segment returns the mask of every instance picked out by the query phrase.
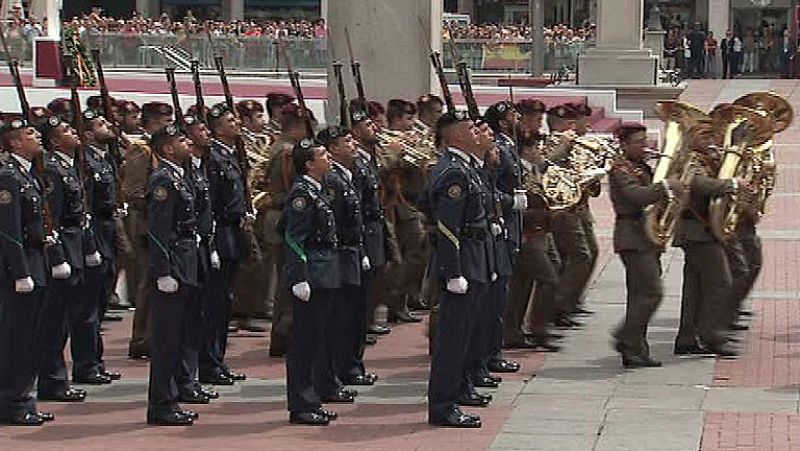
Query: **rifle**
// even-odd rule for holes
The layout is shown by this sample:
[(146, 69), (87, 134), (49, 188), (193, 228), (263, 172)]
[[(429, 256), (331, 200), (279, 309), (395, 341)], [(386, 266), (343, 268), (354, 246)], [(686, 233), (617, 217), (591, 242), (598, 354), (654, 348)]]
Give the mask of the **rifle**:
[(85, 189), (86, 173), (86, 165), (85, 150), (86, 144), (84, 135), (85, 129), (85, 125), (83, 119), (82, 110), (78, 90), (78, 86), (80, 79), (73, 66), (69, 79), (70, 79), (71, 105), (74, 117), (74, 124), (75, 130), (78, 135), (80, 143), (76, 153), (76, 158), (78, 163), (77, 168), (78, 174), (81, 181), (81, 187), (84, 211), (88, 215), (89, 213), (88, 196)]
[[(242, 169), (244, 184), (243, 182), (246, 206), (248, 214), (252, 215), (255, 211), (252, 204), (252, 199), (250, 187), (250, 163), (246, 151), (242, 136), (240, 135), (235, 141), (236, 155), (237, 159)], [(222, 56), (217, 53), (209, 30), (206, 28), (207, 36), (213, 48), (215, 65), (222, 85), (226, 104), (234, 116), (238, 118), (238, 113), (235, 107), (233, 98), (227, 78)]]
[(450, 51), (454, 66), (455, 67), (461, 91), (467, 105), (469, 117), (474, 121), (480, 117), (480, 112), (472, 89), (470, 73), (466, 62), (461, 59), (458, 54), (453, 36), (452, 28), (448, 24)]
[[(7, 44), (5, 36), (5, 27), (0, 24), (0, 40), (17, 93), (23, 117), (28, 121), (28, 126), (32, 127), (32, 118), (30, 106), (21, 79), (19, 71), (19, 63), (17, 59), (12, 57)], [(54, 231), (50, 204), (47, 195), (42, 195), (43, 209), (43, 215), (46, 237), (46, 241), (51, 242), (57, 238)], [(45, 172), (44, 163), (44, 155), (43, 153), (34, 159), (36, 170), (34, 177), (42, 189), (46, 188), (41, 178)]]
[(167, 81), (169, 85), (173, 105), (175, 120), (178, 125), (182, 127), (183, 121), (183, 112), (181, 106), (175, 78), (175, 67), (166, 67), (165, 70)]
[(349, 53), (351, 70), (356, 86), (358, 98), (362, 105), (366, 105), (366, 98), (364, 90), (361, 72), (361, 66), (359, 62), (355, 60), (354, 53), (348, 28), (345, 28), (345, 34)]
[[(517, 123), (515, 120), (512, 132), (513, 136), (511, 137), (514, 144), (514, 149), (517, 153), (516, 158), (521, 159), (521, 150), (519, 147)], [(521, 211), (517, 211), (517, 215), (519, 224), (518, 243), (522, 244), (523, 215)], [(517, 175), (517, 189), (523, 189), (522, 168), (520, 164), (520, 169)], [(514, 96), (513, 85), (509, 83), (509, 100), (512, 105), (515, 105)], [(509, 73), (509, 81), (511, 77)]]
[[(429, 50), (429, 58), (436, 73), (447, 108), (447, 113), (455, 113), (456, 109), (454, 101), (448, 85), (441, 60), (441, 56), (439, 52), (434, 51), (431, 47), (429, 41), (426, 42)], [(418, 17), (420, 27), (423, 33), (423, 37), (427, 33), (420, 17)]]
[(206, 123), (206, 114), (199, 68), (199, 61), (194, 58), (191, 62), (191, 71), (192, 73), (196, 100), (195, 107), (197, 111), (197, 114), (201, 122)]
[(102, 101), (103, 114), (117, 138), (108, 144), (108, 150), (116, 165), (116, 169), (115, 173), (117, 185), (117, 200), (118, 208), (124, 211), (125, 207), (124, 193), (122, 187), (122, 182), (119, 169), (124, 162), (119, 149), (119, 141), (122, 136), (122, 132), (113, 115), (113, 106), (104, 75), (104, 71), (100, 59), (100, 49), (92, 49), (91, 54), (95, 64), (100, 93)]
[(278, 36), (281, 53), (283, 53), (284, 59), (292, 87), (299, 106), (300, 106), (305, 117), (305, 121), (307, 136), (309, 139), (313, 139), (315, 135), (313, 126), (309, 112), (305, 102), (299, 78), (299, 72), (294, 71), (292, 63), (285, 42), (280, 35)]
[(339, 99), (340, 119), (340, 125), (350, 130), (350, 117), (348, 105), (342, 72), (342, 63), (338, 61), (334, 61), (333, 64), (334, 73), (337, 83)]

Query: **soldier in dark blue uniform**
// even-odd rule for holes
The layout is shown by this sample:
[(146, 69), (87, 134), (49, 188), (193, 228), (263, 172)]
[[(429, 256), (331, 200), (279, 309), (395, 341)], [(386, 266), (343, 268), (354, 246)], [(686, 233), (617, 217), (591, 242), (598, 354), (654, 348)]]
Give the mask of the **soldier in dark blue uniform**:
[(212, 217), (216, 225), (214, 244), (220, 261), (219, 269), (212, 269), (209, 276), (208, 289), (202, 298), (203, 336), (199, 359), (199, 377), (201, 382), (219, 385), (232, 385), (235, 380), (243, 380), (247, 376), (230, 370), (224, 361), (227, 344), (228, 321), (232, 302), (231, 284), (238, 263), (246, 256), (248, 244), (242, 228), (246, 219), (245, 177), (235, 154), (235, 145), (241, 134), (241, 126), (232, 112), (223, 106), (216, 106), (209, 111), (209, 127), (214, 137), (211, 143), (207, 167), (210, 185)]
[[(501, 238), (498, 234), (495, 243), (497, 251), (498, 280), (491, 285), (493, 302), (490, 330), (492, 343), (490, 355), (487, 364), (489, 370), (493, 372), (517, 372), (520, 368), (519, 363), (506, 360), (502, 357), (500, 350), (502, 346), (502, 322), (508, 303), (510, 278), (513, 273), (513, 262), (519, 253), (522, 242), (522, 212), (527, 209), (527, 199), (521, 186), (522, 172), (520, 157), (515, 139), (518, 130), (519, 114), (513, 104), (506, 101), (491, 106), (486, 113), (486, 123), (494, 133), (499, 159), (491, 170), (494, 184), (493, 190), (499, 195), (499, 208), (494, 208), (497, 212), (497, 227), (505, 229)], [(490, 138), (489, 131), (483, 128), (484, 142)]]
[(37, 426), (54, 419), (54, 414), (37, 411), (35, 402), (30, 394), (35, 379), (35, 332), (38, 326), (39, 314), (44, 297), (48, 271), (44, 247), (46, 239), (43, 197), (44, 191), (35, 174), (33, 160), (43, 154), (39, 133), (20, 119), (6, 121), (0, 130), (3, 149), (7, 152), (0, 157), (0, 253), (2, 257), (0, 292), (0, 423), (31, 426)]
[(314, 381), (314, 375), (320, 363), (324, 362), (326, 316), (334, 291), (341, 286), (337, 248), (336, 224), (332, 206), (322, 182), (332, 167), (325, 149), (309, 140), (302, 140), (294, 148), (292, 154), (293, 165), (298, 176), (288, 194), (282, 217), (279, 223), (279, 231), (285, 236), (287, 260), (284, 270), (289, 289), (293, 296), (293, 319), (290, 346), (286, 357), (288, 406), (292, 424), (326, 425), (337, 415), (321, 408), (322, 399)]
[(458, 406), (469, 384), (467, 367), (472, 324), (478, 296), (490, 280), (489, 253), (487, 236), (490, 232), (480, 186), (482, 182), (472, 163), (473, 157), (467, 153), (477, 149), (477, 135), (473, 124), (461, 113), (443, 115), (437, 124), (437, 143), (447, 150), (430, 174), (426, 202), (429, 206), (436, 231), (434, 249), (430, 265), (431, 275), (441, 286), (438, 327), (434, 343), (428, 392), (429, 402), (429, 423), (438, 426), (463, 427), (481, 427), (479, 417), (463, 413)]
[(208, 290), (209, 275), (212, 268), (218, 271), (220, 263), (219, 257), (214, 249), (213, 242), (214, 223), (212, 218), (210, 185), (207, 172), (207, 164), (211, 134), (207, 126), (195, 116), (184, 116), (183, 128), (190, 140), (191, 163), (187, 177), (192, 186), (195, 199), (195, 210), (197, 218), (197, 232), (200, 237), (198, 253), (198, 288), (193, 291), (184, 316), (184, 331), (181, 348), (181, 364), (176, 377), (180, 403), (207, 404), (209, 400), (218, 398), (219, 394), (214, 390), (205, 388), (200, 385), (198, 377), (198, 355), (201, 343), (202, 329), (201, 303), (202, 297)]
[[(40, 128), (44, 146), (48, 151), (45, 157), (45, 172), (43, 176), (49, 202), (54, 230), (58, 233), (59, 240), (48, 249), (49, 262), (52, 269), (48, 292), (42, 312), (42, 319), (38, 337), (38, 373), (37, 396), (39, 400), (72, 402), (83, 401), (87, 395), (85, 390), (72, 388), (69, 384), (64, 352), (69, 331), (73, 329), (74, 309), (81, 294), (79, 284), (83, 276), (85, 255), (96, 253), (94, 240), (90, 231), (86, 231), (88, 238), (84, 247), (84, 234), (89, 225), (85, 209), (86, 202), (81, 172), (78, 167), (80, 163), (76, 155), (80, 142), (73, 128), (53, 115)], [(80, 328), (81, 324), (75, 324), (74, 328)]]
[(502, 355), (502, 319), (507, 302), (509, 280), (513, 272), (512, 258), (514, 252), (505, 223), (502, 207), (502, 193), (496, 188), (494, 173), (500, 162), (500, 150), (495, 144), (493, 131), (485, 121), (479, 121), (477, 125), (478, 131), (478, 147), (474, 163), (476, 171), (481, 175), (484, 207), (488, 215), (491, 233), (487, 238), (491, 243), (490, 249), (491, 253), (490, 258), (491, 282), (486, 286), (486, 292), (480, 298), (473, 339), (476, 343), (478, 353), (474, 355), (471, 377), (475, 387), (492, 388), (497, 387), (502, 378), (490, 375), (490, 370), (508, 372), (519, 369), (519, 364), (504, 359)]
[[(333, 194), (332, 203), (337, 226), (339, 266), (343, 286), (335, 292), (330, 321), (329, 342), (333, 350), (332, 354), (334, 374), (341, 383), (347, 385), (373, 385), (376, 379), (375, 374), (365, 374), (363, 366), (363, 345), (366, 332), (366, 298), (364, 280), (364, 273), (371, 270), (371, 261), (365, 250), (364, 237), (365, 233), (361, 181), (357, 164), (358, 154), (350, 131), (343, 127), (331, 126), (319, 133), (318, 142), (325, 145), (333, 160), (331, 172), (326, 177), (325, 184)], [(340, 392), (342, 386), (319, 387), (323, 394)]]
[(151, 146), (158, 158), (158, 166), (149, 177), (147, 194), (148, 210), (148, 235), (151, 242), (148, 248), (148, 277), (154, 286), (149, 290), (152, 324), (150, 339), (152, 343), (148, 399), (147, 420), (149, 424), (162, 425), (191, 425), (198, 416), (195, 412), (181, 410), (177, 403), (178, 394), (176, 379), (180, 365), (185, 315), (198, 283), (198, 249), (197, 218), (195, 214), (195, 193), (189, 177), (182, 166), (190, 160), (189, 146), (191, 142), (172, 124), (152, 135)]
[(106, 384), (119, 378), (119, 374), (106, 371), (102, 359), (102, 344), (99, 332), (99, 315), (111, 280), (116, 254), (116, 239), (115, 216), (118, 212), (117, 168), (111, 156), (107, 154), (106, 145), (117, 138), (111, 130), (107, 121), (92, 109), (84, 112), (85, 127), (83, 141), (88, 145), (84, 151), (86, 161), (85, 186), (91, 218), (92, 233), (95, 238), (98, 252), (86, 256), (84, 276), (81, 286), (81, 295), (77, 301), (80, 305), (76, 307), (76, 318), (71, 323), (81, 325), (72, 332), (71, 339), (75, 342), (72, 349), (78, 352), (73, 355), (73, 379), (76, 383), (91, 384)]

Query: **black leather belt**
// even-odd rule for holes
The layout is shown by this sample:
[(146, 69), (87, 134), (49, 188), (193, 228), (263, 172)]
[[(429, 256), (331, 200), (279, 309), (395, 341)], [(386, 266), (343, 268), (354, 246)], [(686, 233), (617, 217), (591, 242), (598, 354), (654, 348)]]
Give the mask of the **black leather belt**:
[(643, 216), (642, 217), (642, 213), (633, 213), (625, 214), (621, 213), (616, 215), (616, 219), (619, 220), (641, 220)]
[(487, 232), (485, 228), (471, 227), (466, 227), (461, 230), (461, 236), (465, 238), (477, 240), (483, 240), (486, 238)]

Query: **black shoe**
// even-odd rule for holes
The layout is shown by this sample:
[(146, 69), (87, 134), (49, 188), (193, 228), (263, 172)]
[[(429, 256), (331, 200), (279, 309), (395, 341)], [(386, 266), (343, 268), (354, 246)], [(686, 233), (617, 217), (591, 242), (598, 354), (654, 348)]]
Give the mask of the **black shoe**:
[(219, 392), (211, 388), (205, 388), (201, 387), (197, 390), (205, 396), (210, 399), (217, 399), (220, 397)]
[(534, 336), (528, 339), (531, 345), (531, 349), (538, 350), (545, 352), (552, 353), (561, 351), (562, 347), (556, 344), (552, 343), (552, 339), (547, 336), (539, 337)]
[(247, 376), (243, 373), (239, 373), (231, 370), (227, 370), (229, 371), (225, 374), (225, 376), (234, 381), (242, 381), (247, 379)]
[(483, 394), (476, 392), (474, 394), (481, 398), (485, 399), (486, 401), (490, 403), (493, 399), (493, 396), (490, 394)]
[(422, 318), (420, 318), (411, 314), (407, 311), (390, 311), (388, 317), (388, 321), (391, 323), (418, 323), (422, 321)]
[(200, 382), (204, 384), (218, 385), (223, 386), (227, 386), (234, 385), (234, 380), (230, 378), (224, 374), (219, 374), (217, 375), (212, 375), (205, 377), (200, 376)]
[(255, 333), (263, 333), (267, 331), (267, 329), (261, 326), (255, 325), (252, 321), (248, 320), (240, 320), (238, 323), (238, 329), (241, 330), (250, 332)]
[(364, 344), (367, 346), (372, 346), (378, 343), (378, 338), (374, 335), (366, 335), (365, 338)]
[(326, 417), (329, 421), (334, 421), (338, 419), (338, 414), (335, 412), (326, 410), (321, 407), (314, 412)]
[(181, 394), (178, 399), (180, 402), (188, 404), (207, 404), (210, 402), (210, 398), (208, 397), (200, 391), (194, 389), (192, 392), (186, 393)]
[(489, 400), (484, 397), (479, 395), (473, 392), (472, 394), (460, 396), (457, 401), (456, 401), (458, 405), (464, 406), (477, 407), (487, 407), (489, 404)]
[(586, 316), (592, 315), (596, 312), (580, 307), (579, 307), (570, 312), (571, 315)]
[(429, 424), (433, 426), (461, 428), (481, 428), (481, 419), (476, 415), (471, 415), (455, 410), (445, 417), (441, 418), (429, 418)]
[(40, 411), (34, 413), (39, 416), (44, 422), (51, 422), (55, 420), (55, 416), (53, 413), (49, 412), (45, 412)]
[(112, 382), (111, 378), (101, 373), (97, 372), (98, 373), (92, 373), (76, 377), (73, 377), (73, 382), (77, 384), (96, 385), (102, 385), (109, 384)]
[(632, 355), (630, 356), (623, 356), (622, 358), (623, 366), (627, 369), (641, 368), (648, 367), (661, 367), (662, 363), (658, 361), (654, 360), (647, 356)]
[(165, 414), (155, 415), (148, 412), (147, 419), (147, 423), (151, 425), (164, 426), (189, 426), (193, 425), (193, 420), (180, 411), (175, 411)]
[(494, 381), (498, 383), (501, 383), (502, 381), (502, 377), (489, 374), (487, 377)]
[(386, 335), (391, 333), (391, 328), (385, 325), (373, 324), (367, 327), (367, 333), (371, 334), (380, 335)]
[(355, 397), (350, 393), (343, 389), (331, 395), (321, 397), (323, 403), (352, 403), (355, 401)]
[(708, 351), (720, 357), (734, 357), (738, 356), (738, 352), (734, 349), (724, 344), (717, 344), (715, 345), (705, 345)]
[(738, 316), (745, 317), (750, 317), (754, 316), (754, 313), (752, 311), (746, 310), (739, 310), (738, 312)]
[(357, 390), (346, 387), (342, 387), (340, 391), (354, 398), (356, 398), (359, 394)]
[(490, 377), (482, 377), (473, 379), (473, 386), (480, 388), (497, 388), (500, 384)]
[(365, 375), (356, 375), (343, 379), (342, 383), (346, 385), (365, 386), (374, 385), (375, 381)]
[(130, 359), (139, 360), (145, 360), (150, 358), (150, 357), (149, 353), (142, 352), (138, 352), (130, 351), (129, 349), (128, 356)]
[(373, 383), (377, 382), (379, 380), (379, 376), (377, 374), (369, 372), (366, 372), (362, 375), (365, 377), (371, 380), (372, 380)]
[(105, 369), (101, 371), (101, 374), (107, 377), (113, 381), (120, 380), (121, 378), (121, 373), (109, 371)]
[(316, 412), (303, 412), (299, 413), (293, 412), (290, 413), (290, 423), (293, 424), (303, 425), (320, 426), (325, 426), (329, 425), (330, 421), (329, 417), (315, 411)]
[(286, 355), (286, 349), (277, 347), (270, 347), (269, 352), (269, 356), (272, 357), (285, 357)]
[(86, 399), (87, 393), (85, 390), (71, 387), (59, 394), (53, 394), (37, 393), (37, 399), (41, 401), (60, 402), (82, 402)]
[(423, 298), (417, 297), (409, 302), (408, 303), (408, 309), (415, 311), (420, 311), (429, 310), (429, 305)]
[(107, 314), (103, 316), (102, 321), (103, 322), (118, 322), (123, 320), (123, 316), (118, 315)]
[(239, 328), (238, 327), (233, 325), (229, 325), (227, 330), (227, 334), (234, 334), (238, 332), (239, 330)]
[(742, 324), (734, 323), (728, 326), (729, 330), (734, 331), (745, 331), (749, 330), (749, 326)]
[(488, 362), (488, 368), (490, 372), (503, 373), (512, 373), (520, 371), (520, 364), (516, 362), (510, 361), (503, 359), (496, 360)]
[(40, 426), (44, 424), (44, 419), (35, 412), (21, 412), (11, 418), (5, 419), (0, 419), (0, 424), (12, 425), (19, 426)]
[(694, 344), (682, 345), (676, 344), (674, 348), (674, 355), (698, 355), (711, 354), (711, 352), (696, 343), (692, 343)]
[(559, 328), (565, 328), (563, 329), (572, 328), (579, 328), (583, 326), (583, 324), (579, 322), (573, 320), (565, 316), (563, 316), (554, 320), (554, 325)]
[(181, 410), (180, 413), (194, 421), (198, 419), (199, 417), (199, 413), (189, 410)]

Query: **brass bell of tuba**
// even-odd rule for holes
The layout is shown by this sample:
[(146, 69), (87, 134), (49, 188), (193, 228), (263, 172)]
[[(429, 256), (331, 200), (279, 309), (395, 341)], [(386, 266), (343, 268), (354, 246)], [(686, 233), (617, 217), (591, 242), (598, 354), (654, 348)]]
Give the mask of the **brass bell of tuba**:
[(768, 198), (774, 188), (776, 172), (776, 166), (772, 150), (774, 134), (781, 132), (791, 124), (794, 114), (789, 103), (777, 94), (765, 92), (755, 92), (739, 98), (731, 105), (724, 105), (716, 109), (714, 113), (718, 120), (727, 124), (724, 144), (725, 152), (717, 179), (739, 178), (747, 183), (749, 191), (713, 200), (709, 208), (709, 225), (714, 236), (723, 241), (730, 239), (736, 232), (739, 222), (743, 215), (750, 216), (755, 223), (763, 216)]
[[(662, 121), (666, 122), (663, 150), (658, 154), (657, 161), (654, 171), (652, 183), (660, 183), (670, 178), (677, 177), (686, 185), (690, 184), (692, 159), (690, 146), (691, 140), (691, 133), (698, 133), (711, 127), (708, 115), (692, 105), (677, 101), (661, 101), (656, 106), (656, 112)], [(643, 215), (645, 232), (649, 240), (659, 246), (666, 246), (671, 240), (675, 225), (680, 216), (686, 199), (676, 198), (670, 198), (651, 205), (645, 209)]]

